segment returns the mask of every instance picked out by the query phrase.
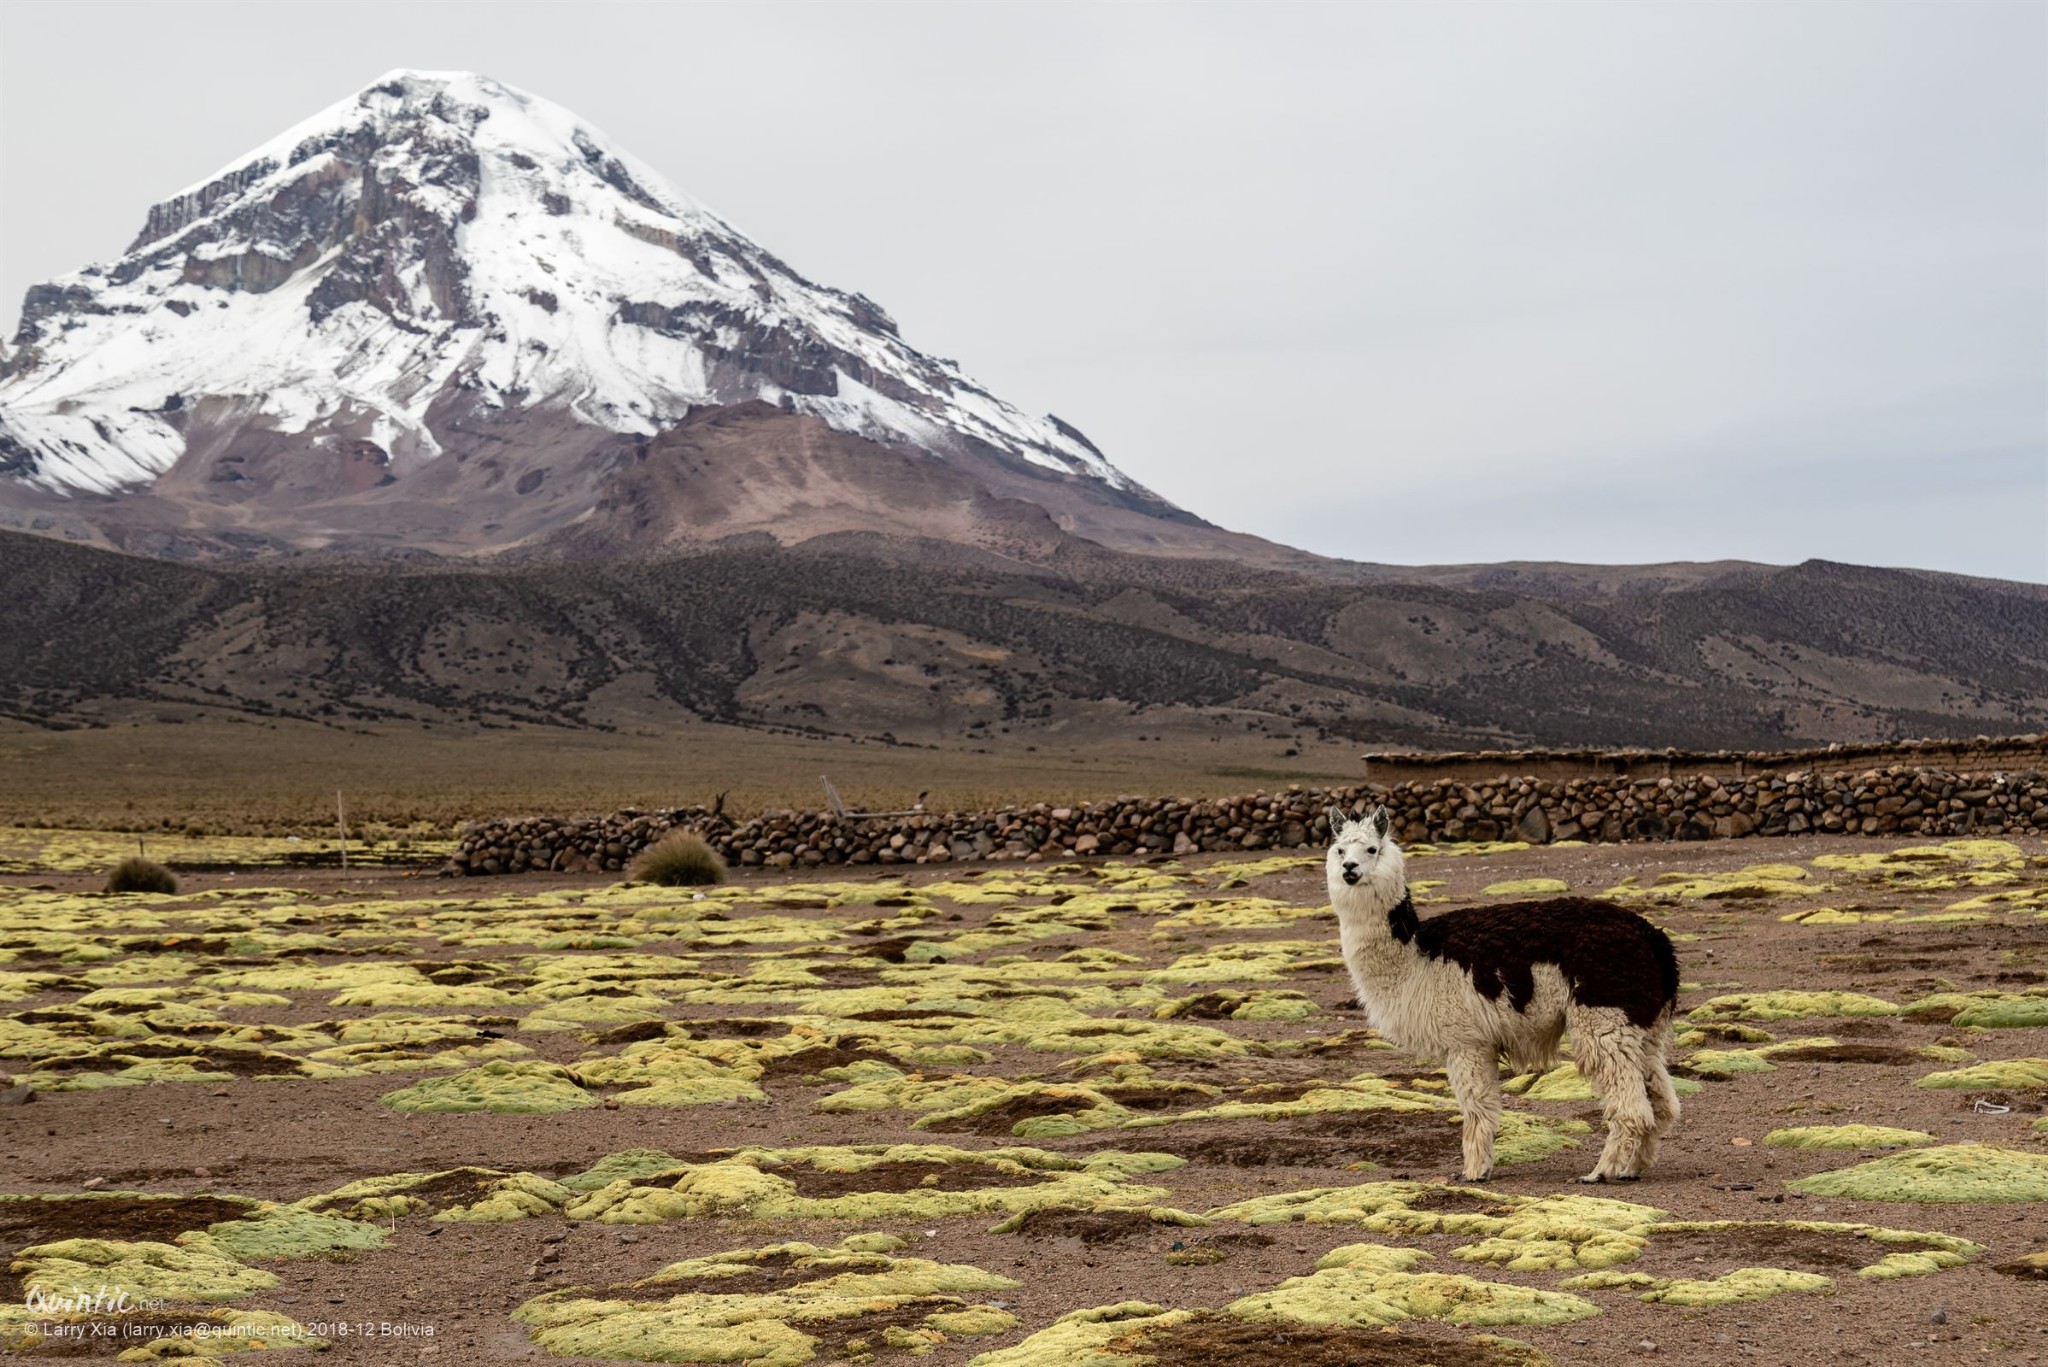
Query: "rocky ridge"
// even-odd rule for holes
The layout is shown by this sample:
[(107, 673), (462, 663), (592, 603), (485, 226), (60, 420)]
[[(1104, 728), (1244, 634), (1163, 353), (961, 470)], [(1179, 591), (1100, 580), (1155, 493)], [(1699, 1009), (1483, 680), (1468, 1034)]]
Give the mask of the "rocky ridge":
[[(1567, 604), (1435, 586), (1335, 586), (1197, 561), (1101, 554), (1089, 578), (926, 563), (909, 570), (874, 556), (763, 548), (648, 561), (478, 569), (172, 565), (0, 532), (0, 579), (10, 584), (10, 633), (0, 633), (0, 713), (40, 727), (100, 726), (138, 705), (172, 717), (224, 716), (378, 729), (455, 726), (644, 729), (697, 719), (891, 743), (1060, 746), (1133, 731), (1180, 746), (1231, 733), (1269, 737), (1275, 762), (1305, 739), (1438, 751), (1483, 746), (1683, 745), (1697, 749), (2040, 731), (2048, 719), (2048, 616), (2037, 597), (2006, 587), (1815, 563), (1723, 585)], [(1469, 775), (1553, 772), (1536, 758)], [(1810, 767), (1866, 767), (1820, 757)], [(1931, 753), (1926, 764), (1968, 767)]]

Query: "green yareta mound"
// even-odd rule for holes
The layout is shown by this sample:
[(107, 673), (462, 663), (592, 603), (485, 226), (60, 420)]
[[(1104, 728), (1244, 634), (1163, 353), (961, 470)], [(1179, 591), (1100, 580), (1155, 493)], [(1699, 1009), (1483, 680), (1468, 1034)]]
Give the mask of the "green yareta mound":
[(1852, 1124), (1837, 1126), (1808, 1126), (1775, 1130), (1766, 1135), (1764, 1143), (1771, 1146), (1816, 1149), (1907, 1148), (1934, 1143), (1934, 1136), (1926, 1132), (1873, 1125)]
[(1808, 1194), (1863, 1200), (1918, 1203), (2015, 1203), (2048, 1201), (2048, 1155), (2026, 1153), (1978, 1144), (1961, 1144), (1894, 1154), (1855, 1166), (1816, 1175), (1787, 1184), (1792, 1190)]
[(959, 1339), (1006, 1333), (1021, 1322), (999, 1306), (980, 1302), (981, 1295), (1015, 1289), (1020, 1283), (969, 1265), (893, 1256), (906, 1245), (900, 1237), (864, 1233), (829, 1248), (798, 1242), (729, 1252), (673, 1264), (633, 1283), (602, 1292), (580, 1287), (543, 1295), (517, 1308), (513, 1318), (529, 1326), (535, 1343), (554, 1355), (638, 1361), (756, 1364), (760, 1367), (799, 1367), (816, 1359), (870, 1361), (878, 1349), (923, 1355)]
[(2021, 1058), (1993, 1061), (1955, 1070), (1936, 1072), (1919, 1079), (1915, 1086), (1938, 1089), (2014, 1089), (2019, 1090), (2048, 1087), (2048, 1058)]
[(979, 1355), (967, 1367), (1223, 1367), (1255, 1361), (1281, 1361), (1306, 1367), (1394, 1367), (1549, 1367), (1553, 1360), (1529, 1344), (1487, 1333), (1462, 1338), (1426, 1337), (1396, 1331), (1388, 1325), (1311, 1324), (1299, 1320), (1243, 1317), (1232, 1311), (1170, 1309), (1138, 1300), (1072, 1311), (1016, 1345)]

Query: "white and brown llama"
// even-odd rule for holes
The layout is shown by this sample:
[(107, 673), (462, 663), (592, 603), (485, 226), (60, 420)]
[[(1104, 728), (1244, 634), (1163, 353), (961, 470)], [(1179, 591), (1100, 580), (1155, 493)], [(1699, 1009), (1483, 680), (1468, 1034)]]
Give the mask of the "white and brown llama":
[(1581, 1182), (1632, 1181), (1654, 1162), (1659, 1140), (1677, 1124), (1680, 1107), (1665, 1063), (1680, 973), (1670, 939), (1646, 919), (1610, 903), (1571, 897), (1454, 910), (1425, 920), (1418, 917), (1407, 889), (1404, 856), (1390, 836), (1388, 814), (1381, 808), (1357, 821), (1332, 808), (1326, 872), (1345, 962), (1369, 1022), (1389, 1043), (1444, 1067), (1463, 1116), (1463, 1180), (1480, 1181), (1490, 1176), (1501, 1113), (1500, 1059), (1519, 1073), (1549, 1068), (1556, 1060), (1561, 1039), (1569, 1031), (1578, 1070), (1600, 1097), (1609, 1134), (1597, 1162)]

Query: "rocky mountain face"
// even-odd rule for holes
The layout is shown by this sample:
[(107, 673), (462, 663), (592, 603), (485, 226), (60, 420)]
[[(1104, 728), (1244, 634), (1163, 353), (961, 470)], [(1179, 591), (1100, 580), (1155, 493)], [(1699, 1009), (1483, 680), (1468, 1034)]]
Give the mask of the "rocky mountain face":
[(448, 725), (664, 729), (689, 717), (814, 734), (960, 745), (996, 734), (1063, 745), (1136, 732), (1171, 745), (1254, 731), (1277, 743), (1321, 736), (1355, 739), (1363, 748), (1621, 744), (1736, 748), (2048, 729), (2048, 589), (1821, 563), (1721, 577), (1708, 584), (1559, 599), (1430, 584), (1350, 585), (1211, 562), (1102, 552), (1043, 573), (930, 554), (912, 572), (845, 538), (663, 558), (495, 567), (322, 564), (176, 565), (0, 532), (0, 581), (9, 584), (8, 631), (0, 634), (0, 716), (60, 727), (142, 716), (295, 719), (373, 731)]
[[(299, 550), (400, 554), (607, 553), (601, 528), (621, 530), (620, 554), (764, 531), (787, 543), (818, 529), (890, 532), (919, 504), (945, 503), (944, 525), (972, 540), (1008, 541), (1019, 515), (1128, 549), (1303, 561), (1311, 558), (1211, 527), (1136, 485), (1069, 424), (1024, 413), (907, 341), (875, 301), (810, 281), (558, 106), (480, 76), (397, 71), (153, 209), (124, 257), (33, 288), (0, 371), (0, 525), (168, 556)], [(707, 453), (705, 418), (739, 408), (744, 423), (719, 422), (715, 470), (687, 464)], [(813, 460), (828, 490), (802, 491)], [(936, 489), (902, 498), (921, 477)]]

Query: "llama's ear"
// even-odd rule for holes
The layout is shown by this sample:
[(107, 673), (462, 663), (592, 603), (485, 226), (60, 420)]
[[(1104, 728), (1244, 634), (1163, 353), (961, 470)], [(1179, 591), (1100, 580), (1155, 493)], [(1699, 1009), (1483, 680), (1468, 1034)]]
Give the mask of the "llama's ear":
[(1327, 809), (1326, 816), (1331, 836), (1333, 840), (1338, 837), (1348, 823), (1348, 819), (1338, 807), (1332, 806)]
[(1373, 827), (1380, 836), (1384, 837), (1390, 829), (1390, 818), (1384, 806), (1378, 806), (1374, 811), (1370, 819)]

